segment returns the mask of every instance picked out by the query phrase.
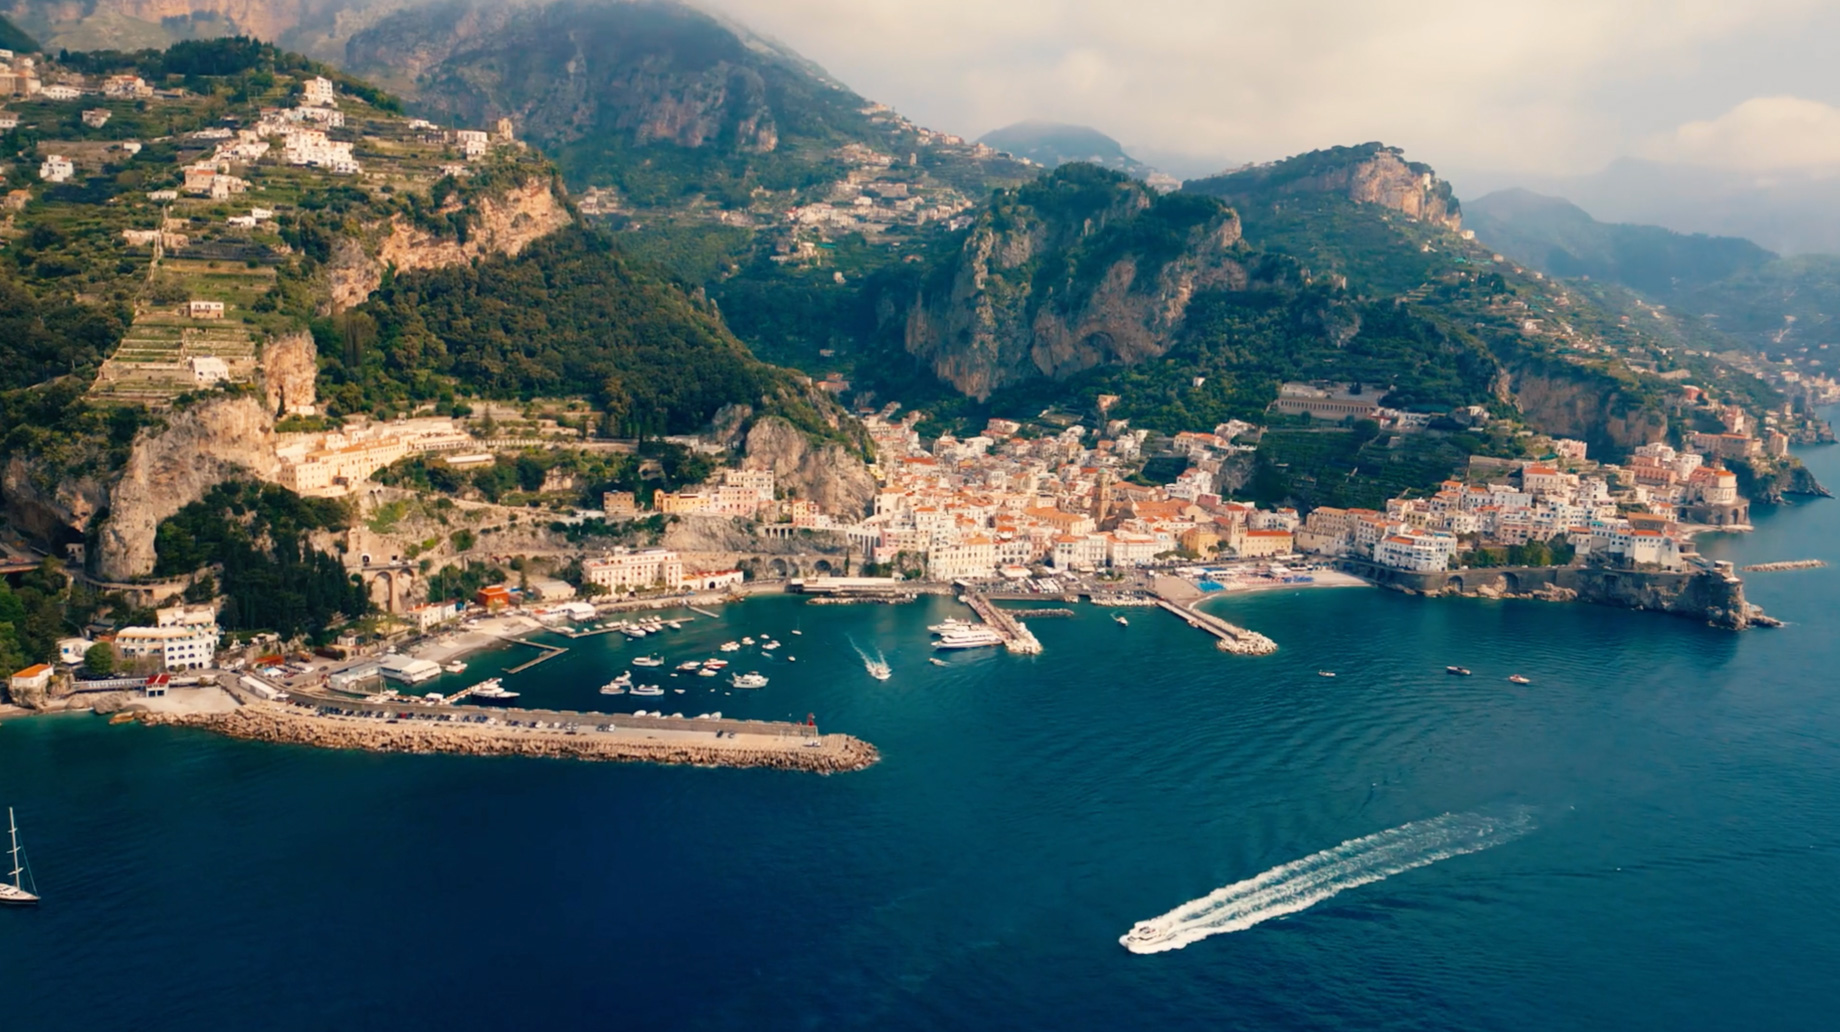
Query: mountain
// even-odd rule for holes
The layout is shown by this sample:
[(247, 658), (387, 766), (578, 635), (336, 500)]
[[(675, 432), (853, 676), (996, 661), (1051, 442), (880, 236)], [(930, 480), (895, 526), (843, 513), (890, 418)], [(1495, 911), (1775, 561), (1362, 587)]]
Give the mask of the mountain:
[(1081, 162), (1121, 172), (1163, 188), (1175, 188), (1179, 181), (1134, 158), (1114, 139), (1090, 127), (1040, 121), (1024, 121), (991, 131), (979, 138), (979, 142), (995, 149), (1051, 169), (1070, 162)]
[(951, 136), (929, 131), (857, 95), (787, 48), (710, 14), (667, 0), (597, 3), (574, 0), (524, 5), (455, 0), (398, 11), (350, 37), (345, 66), (401, 90), (426, 110), (473, 126), (506, 118), (554, 157), (571, 186), (611, 189), (610, 205), (627, 209), (679, 209), (703, 204), (773, 219), (790, 207), (823, 199), (852, 168), (870, 164), (894, 170), (923, 191), (978, 197), (993, 187), (1032, 177), (1035, 171)]
[[(650, 435), (698, 431), (721, 416), (736, 438), (777, 420), (801, 430), (812, 454), (854, 441), (850, 422), (799, 378), (759, 361), (731, 334), (714, 307), (664, 270), (620, 251), (604, 232), (583, 226), (548, 159), (502, 132), (465, 155), (457, 135), (401, 113), (401, 102), (365, 83), (269, 45), (234, 37), (145, 51), (70, 54), (39, 63), (40, 74), (91, 86), (108, 76), (144, 79), (141, 97), (23, 98), (9, 104), (22, 123), (3, 137), (7, 149), (32, 156), (13, 179), (0, 266), (0, 489), (9, 521), (50, 545), (85, 541), (93, 571), (112, 581), (148, 576), (157, 566), (157, 530), (180, 510), (235, 478), (281, 480), (283, 436), (417, 413), (464, 414), (472, 403), (545, 399), (592, 430)], [(861, 471), (840, 448), (813, 465)]]
[(1742, 347), (1774, 353), (1805, 353), (1840, 343), (1840, 257), (1814, 254), (1783, 259), (1746, 239), (1679, 233), (1656, 226), (1601, 222), (1568, 201), (1519, 189), (1490, 194), (1465, 206), (1469, 223), (1481, 240), (1515, 260), (1552, 275), (1571, 278), (1587, 277), (1634, 290), (1644, 297), (1695, 317), (1700, 324), (1688, 338), (1694, 346), (1721, 348)]
[(1491, 193), (1464, 206), (1468, 223), (1479, 239), (1514, 259), (1553, 275), (1569, 277), (1587, 276), (1617, 282), (1658, 297), (1707, 284), (1762, 266), (1777, 256), (1746, 239), (1677, 233), (1660, 227), (1599, 222), (1581, 208), (1565, 200), (1516, 189)]
[(1395, 209), (1409, 217), (1456, 231), (1461, 226), (1461, 209), (1449, 185), (1438, 178), (1428, 164), (1406, 161), (1401, 150), (1375, 142), (1349, 147), (1328, 148), (1184, 183), (1183, 190), (1222, 198), (1237, 205), (1256, 198), (1282, 198), (1288, 196), (1342, 195), (1352, 201)]
[(12, 50), (16, 53), (36, 53), (40, 49), (38, 43), (27, 33), (19, 28), (6, 18), (0, 16), (0, 49)]
[(1768, 250), (1783, 255), (1840, 253), (1840, 176), (1829, 170), (1756, 172), (1623, 158), (1592, 174), (1563, 177), (1514, 176), (1513, 184), (1545, 194), (1565, 197), (1603, 221), (1661, 226), (1681, 233), (1745, 238)]

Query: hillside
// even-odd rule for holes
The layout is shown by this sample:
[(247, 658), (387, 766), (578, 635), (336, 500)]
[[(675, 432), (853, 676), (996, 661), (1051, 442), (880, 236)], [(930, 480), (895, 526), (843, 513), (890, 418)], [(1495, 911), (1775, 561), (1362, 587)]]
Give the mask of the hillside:
[(128, 53), (72, 54), (32, 70), (77, 96), (47, 92), (11, 105), (21, 121), (0, 143), (25, 158), (9, 166), (0, 268), (0, 488), (10, 522), (52, 546), (85, 541), (93, 570), (115, 580), (154, 573), (162, 522), (230, 479), (278, 480), (287, 441), (415, 413), (460, 415), (490, 399), (548, 399), (592, 431), (649, 434), (700, 430), (725, 408), (789, 420), (810, 438), (849, 441), (848, 426), (786, 374), (751, 357), (710, 307), (657, 267), (630, 259), (578, 222), (548, 160), (506, 132), (462, 134), (400, 113), (400, 103), (372, 86), (263, 43), (233, 37)]
[(1600, 222), (1572, 203), (1519, 189), (1491, 193), (1464, 206), (1468, 225), (1483, 242), (1520, 262), (1552, 275), (1610, 280), (1656, 296), (1697, 288), (1762, 266), (1777, 257), (1745, 239), (1676, 233), (1659, 227)]

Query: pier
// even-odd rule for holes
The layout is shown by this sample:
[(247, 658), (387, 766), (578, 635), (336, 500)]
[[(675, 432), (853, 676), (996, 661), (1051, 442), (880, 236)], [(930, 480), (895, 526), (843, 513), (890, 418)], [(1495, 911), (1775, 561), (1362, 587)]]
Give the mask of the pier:
[(1156, 603), (1159, 607), (1185, 620), (1189, 625), (1212, 635), (1218, 639), (1217, 649), (1237, 655), (1268, 655), (1277, 652), (1277, 645), (1272, 639), (1201, 611), (1165, 599)]
[(1814, 559), (1804, 559), (1800, 560), (1772, 562), (1748, 565), (1741, 568), (1745, 572), (1774, 572), (1805, 569), (1823, 568), (1828, 565), (1824, 560)]
[(524, 663), (506, 670), (507, 675), (519, 673), (564, 653), (569, 650), (565, 647), (543, 644), (520, 638), (507, 638), (501, 639), (511, 643), (524, 645), (543, 650), (542, 654)]
[(961, 597), (962, 601), (974, 611), (985, 624), (998, 633), (1009, 651), (1022, 654), (1036, 654), (1042, 651), (1042, 645), (1025, 626), (1008, 612), (997, 607), (986, 597), (974, 591), (966, 590)]

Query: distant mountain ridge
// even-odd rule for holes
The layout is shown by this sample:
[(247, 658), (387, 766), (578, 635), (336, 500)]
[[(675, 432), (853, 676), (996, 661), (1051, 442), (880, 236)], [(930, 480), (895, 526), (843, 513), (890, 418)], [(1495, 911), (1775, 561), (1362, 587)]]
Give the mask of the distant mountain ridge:
[(1117, 140), (1091, 127), (1044, 121), (1028, 120), (990, 131), (979, 138), (977, 142), (1051, 169), (1072, 162), (1082, 162), (1121, 172), (1160, 188), (1171, 189), (1179, 186), (1179, 180), (1131, 156)]

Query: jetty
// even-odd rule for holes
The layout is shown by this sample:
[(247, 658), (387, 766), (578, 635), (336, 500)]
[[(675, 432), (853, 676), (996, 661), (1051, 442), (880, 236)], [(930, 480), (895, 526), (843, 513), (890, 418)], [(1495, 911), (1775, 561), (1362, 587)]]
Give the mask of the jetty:
[(501, 639), (511, 643), (524, 645), (543, 650), (540, 655), (524, 663), (506, 670), (506, 674), (516, 674), (528, 669), (568, 651), (565, 647), (540, 643), (521, 638), (506, 638)]
[(982, 621), (999, 635), (1009, 651), (1021, 654), (1039, 654), (1042, 650), (1042, 645), (1028, 629), (1008, 611), (998, 608), (986, 597), (978, 592), (966, 589), (959, 598), (974, 611)]
[(245, 740), (364, 751), (483, 756), (515, 756), (730, 767), (760, 767), (827, 774), (861, 770), (880, 760), (876, 748), (850, 735), (820, 733), (816, 724), (628, 714), (439, 706), (404, 700), (378, 704), (296, 692), (288, 703), (267, 702), (232, 692), (242, 704), (226, 712), (198, 713), (142, 712), (134, 716), (145, 724), (190, 727)]
[(1257, 656), (1275, 653), (1279, 647), (1272, 639), (1191, 607), (1162, 599), (1157, 606), (1185, 620), (1189, 625), (1212, 635), (1218, 639), (1217, 649), (1237, 655)]
[(1816, 559), (1804, 559), (1801, 560), (1770, 562), (1743, 566), (1741, 571), (1748, 572), (1774, 572), (1805, 569), (1823, 568), (1828, 565), (1824, 560)]

